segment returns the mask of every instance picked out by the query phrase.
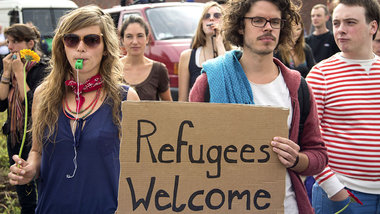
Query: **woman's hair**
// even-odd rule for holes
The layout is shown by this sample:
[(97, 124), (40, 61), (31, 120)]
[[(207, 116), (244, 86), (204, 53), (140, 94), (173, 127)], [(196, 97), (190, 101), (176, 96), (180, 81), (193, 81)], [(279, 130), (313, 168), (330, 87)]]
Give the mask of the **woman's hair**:
[(282, 44), (278, 46), (278, 50), (281, 57), (284, 61), (284, 63), (289, 65), (290, 63), (291, 51), (289, 50), (293, 47), (295, 55), (296, 55), (298, 59), (302, 62), (305, 60), (305, 54), (304, 49), (305, 45), (304, 32), (304, 25), (301, 19), (297, 22), (299, 23), (295, 22), (294, 21), (293, 28), (298, 26), (297, 25), (299, 24), (302, 30), (300, 35), (296, 41), (294, 42), (296, 43), (288, 44)]
[(28, 42), (32, 40), (34, 41), (34, 47), (31, 49), (34, 51), (39, 51), (38, 49), (40, 38), (40, 33), (36, 27), (31, 25), (21, 24), (14, 24), (8, 28), (3, 33), (7, 36), (12, 36), (17, 42), (21, 42), (23, 41)]
[(125, 31), (129, 25), (129, 24), (136, 23), (140, 24), (141, 27), (144, 28), (145, 32), (145, 34), (148, 38), (149, 33), (149, 29), (147, 24), (143, 19), (142, 17), (135, 15), (131, 15), (123, 22), (121, 30), (120, 35), (121, 40), (123, 40)]
[(113, 122), (118, 126), (120, 132), (120, 124), (121, 82), (122, 78), (121, 73), (122, 69), (119, 59), (119, 47), (117, 35), (112, 19), (109, 15), (104, 13), (98, 6), (90, 5), (76, 9), (61, 17), (54, 36), (52, 45), (51, 72), (45, 79), (41, 85), (40, 96), (39, 98), (40, 104), (36, 110), (36, 114), (37, 121), (33, 121), (32, 130), (36, 136), (40, 144), (45, 137), (51, 137), (56, 129), (59, 115), (62, 110), (62, 101), (66, 93), (65, 81), (69, 73), (72, 69), (66, 55), (63, 40), (63, 35), (91, 26), (99, 26), (101, 31), (104, 44), (104, 51), (99, 70), (99, 73), (103, 80), (103, 89), (106, 93), (108, 98), (107, 101), (112, 107)]
[[(222, 14), (223, 17), (224, 12), (222, 6), (216, 2), (212, 1), (205, 3), (205, 5), (199, 21), (198, 24), (195, 34), (193, 43), (191, 48), (194, 49), (201, 47), (206, 45), (206, 35), (204, 31), (203, 30), (203, 20), (209, 9), (213, 7), (218, 7)], [(223, 42), (226, 50), (231, 50), (231, 46), (224, 38)]]
[[(225, 33), (224, 35), (227, 40), (231, 42), (231, 44), (236, 46), (243, 47), (244, 43), (244, 35), (240, 33), (245, 30), (245, 26), (244, 17), (249, 11), (252, 5), (256, 2), (261, 0), (229, 0), (226, 9), (223, 22), (224, 26), (223, 28)], [(281, 12), (281, 19), (284, 19), (285, 21), (281, 29), (280, 34), (278, 45), (283, 44), (290, 44), (292, 40), (292, 25), (293, 21), (297, 21), (301, 19), (301, 17), (298, 12), (302, 2), (294, 1), (298, 3), (298, 7), (292, 0), (263, 0), (269, 2), (270, 2), (278, 7)]]

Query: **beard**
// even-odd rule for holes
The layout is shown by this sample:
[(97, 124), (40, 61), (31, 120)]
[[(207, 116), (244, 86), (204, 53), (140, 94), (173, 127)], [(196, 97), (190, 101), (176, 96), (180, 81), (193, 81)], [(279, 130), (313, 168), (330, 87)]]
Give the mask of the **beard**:
[(274, 48), (269, 45), (265, 45), (264, 47), (260, 49), (256, 48), (250, 44), (244, 43), (244, 49), (261, 56), (269, 55), (273, 55), (274, 49)]
[[(273, 37), (275, 45), (271, 42), (261, 44), (260, 43), (261, 47), (257, 47), (257, 46), (254, 42), (244, 39), (244, 49), (250, 51), (255, 54), (262, 56), (265, 56), (270, 54), (273, 55), (277, 39), (274, 37)], [(259, 42), (260, 42), (259, 37), (255, 40)], [(263, 35), (266, 36), (268, 35)]]

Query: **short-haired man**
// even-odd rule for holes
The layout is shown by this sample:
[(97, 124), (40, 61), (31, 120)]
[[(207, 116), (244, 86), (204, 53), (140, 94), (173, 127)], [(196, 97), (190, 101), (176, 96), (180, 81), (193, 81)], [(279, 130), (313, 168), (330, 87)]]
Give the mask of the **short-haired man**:
[(333, 36), (332, 32), (327, 29), (326, 23), (329, 19), (329, 15), (328, 8), (322, 4), (318, 4), (312, 7), (311, 16), (312, 24), (315, 28), (311, 35), (305, 38), (306, 43), (311, 47), (313, 52), (314, 58), (317, 63), (333, 55), (340, 51), (336, 44)]
[(323, 172), (316, 176), (317, 184), (313, 188), (313, 206), (317, 213), (335, 213), (351, 202), (347, 190), (350, 191), (362, 201), (363, 205), (352, 203), (348, 206), (352, 213), (380, 213), (380, 71), (380, 59), (372, 52), (372, 40), (376, 34), (380, 17), (380, 7), (377, 0), (341, 0), (333, 14), (334, 37), (341, 51), (333, 56), (316, 65), (310, 72), (306, 79), (312, 87), (317, 103), (322, 135), (328, 149), (329, 159), (329, 164)]
[(305, 101), (310, 103), (310, 112), (306, 118), (303, 131), (299, 137), (300, 113), (300, 105), (298, 99), (298, 91), (301, 81), (305, 83), (299, 72), (286, 67), (278, 60), (273, 57), (273, 52), (278, 44), (288, 43), (291, 39), (292, 22), (301, 18), (291, 0), (235, 0), (228, 1), (224, 21), (225, 37), (234, 45), (241, 47), (243, 51), (236, 50), (228, 52), (224, 55), (203, 64), (203, 73), (199, 76), (190, 93), (190, 101), (203, 102), (254, 104), (284, 107), (290, 109), (288, 120), (289, 134), (288, 138), (274, 137), (271, 143), (273, 150), (278, 156), (279, 161), (287, 168), (286, 185), (286, 193), (284, 203), (285, 213), (314, 213), (309, 201), (304, 199), (308, 197), (299, 175), (311, 175), (320, 172), (327, 163), (327, 156), (320, 132), (315, 102), (310, 88), (306, 85), (306, 90), (309, 90), (310, 98)]

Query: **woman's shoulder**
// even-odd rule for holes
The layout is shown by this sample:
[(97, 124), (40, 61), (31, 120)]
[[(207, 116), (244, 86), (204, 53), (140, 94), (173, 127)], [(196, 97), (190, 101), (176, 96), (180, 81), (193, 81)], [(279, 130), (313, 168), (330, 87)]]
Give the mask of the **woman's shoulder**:
[(194, 50), (192, 49), (187, 49), (183, 51), (182, 51), (180, 55), (180, 61), (183, 60), (189, 60), (192, 52)]
[(152, 70), (155, 70), (153, 69), (160, 71), (164, 70), (167, 71), (167, 68), (165, 64), (161, 62), (152, 60), (153, 61), (153, 65)]

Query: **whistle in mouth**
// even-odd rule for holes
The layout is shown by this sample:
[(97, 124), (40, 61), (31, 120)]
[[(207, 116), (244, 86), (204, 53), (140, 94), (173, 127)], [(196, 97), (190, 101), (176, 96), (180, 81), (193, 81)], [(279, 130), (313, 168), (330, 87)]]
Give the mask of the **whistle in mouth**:
[(82, 69), (83, 67), (83, 59), (78, 59), (75, 64), (75, 69)]
[(13, 54), (12, 57), (12, 59), (17, 59), (17, 55), (15, 54)]

